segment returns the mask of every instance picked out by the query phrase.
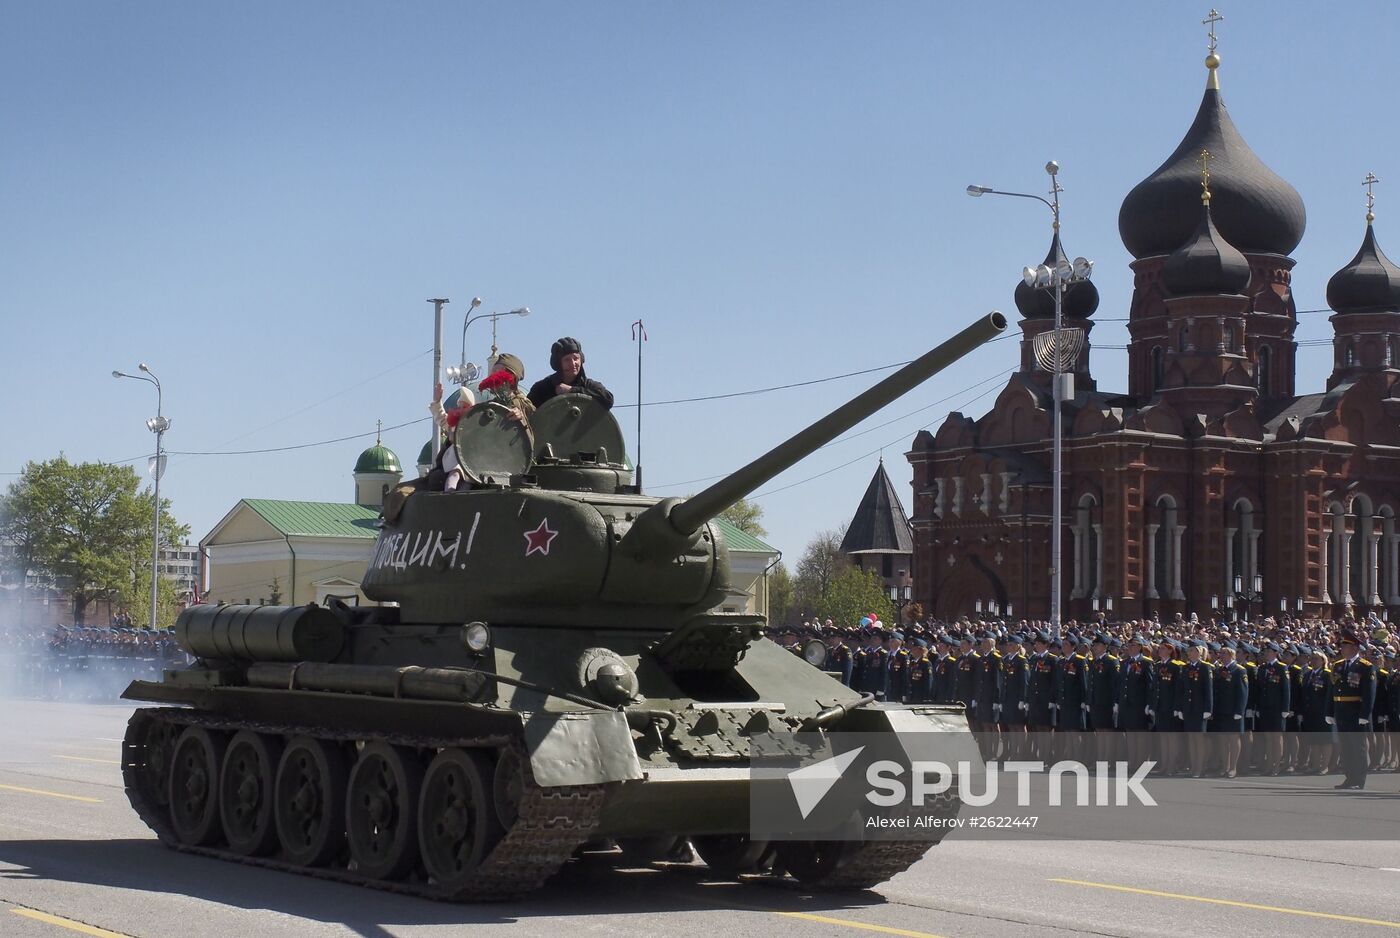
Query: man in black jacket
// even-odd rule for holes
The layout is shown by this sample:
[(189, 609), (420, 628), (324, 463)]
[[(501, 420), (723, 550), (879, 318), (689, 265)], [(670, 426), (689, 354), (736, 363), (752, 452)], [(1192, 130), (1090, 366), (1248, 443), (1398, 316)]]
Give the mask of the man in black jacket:
[(557, 395), (570, 394), (585, 394), (600, 402), (607, 410), (612, 407), (614, 399), (612, 393), (599, 382), (586, 376), (583, 368), (584, 358), (581, 345), (575, 338), (565, 336), (552, 344), (550, 354), (550, 363), (553, 373), (537, 382), (531, 388), (527, 397), (537, 409)]

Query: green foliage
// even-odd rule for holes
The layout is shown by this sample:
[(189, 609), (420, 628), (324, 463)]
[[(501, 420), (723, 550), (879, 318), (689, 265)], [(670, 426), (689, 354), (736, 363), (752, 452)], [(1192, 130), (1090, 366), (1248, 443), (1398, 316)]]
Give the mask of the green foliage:
[(764, 538), (767, 533), (761, 522), (763, 511), (762, 506), (742, 498), (739, 501), (721, 513), (721, 517), (733, 524), (741, 530), (757, 538)]
[[(81, 622), (88, 602), (101, 596), (127, 596), (134, 588), (140, 567), (150, 564), (153, 494), (141, 489), (141, 478), (132, 467), (93, 463), (73, 464), (63, 456), (41, 463), (30, 462), (0, 500), (0, 534), (13, 539), (26, 566), (47, 571), (71, 590), (75, 622)], [(179, 525), (169, 513), (169, 501), (161, 500), (161, 545), (183, 542), (190, 534), (187, 526)], [(140, 602), (131, 606), (133, 617)]]
[(282, 604), (283, 596), (280, 583), (280, 579), (274, 575), (270, 589), (269, 602), (272, 605), (278, 605)]
[(768, 620), (771, 625), (787, 624), (794, 611), (795, 591), (795, 584), (784, 563), (780, 561), (768, 575)]
[(847, 566), (834, 577), (823, 606), (815, 612), (824, 618), (829, 617), (837, 624), (847, 626), (857, 624), (862, 616), (874, 614), (882, 621), (893, 627), (896, 621), (894, 608), (885, 590), (882, 578), (873, 571), (866, 571), (853, 566)]
[[(118, 605), (123, 607), (136, 627), (148, 628), (150, 615), (150, 567), (148, 558), (145, 563), (136, 565), (134, 578), (118, 592)], [(161, 576), (157, 584), (157, 628), (173, 627), (180, 608), (180, 600), (176, 584), (167, 577)]]
[(839, 551), (845, 530), (828, 530), (817, 533), (809, 543), (797, 565), (796, 570), (794, 603), (799, 614), (826, 616), (825, 608), (828, 595), (838, 574), (850, 566), (849, 559)]

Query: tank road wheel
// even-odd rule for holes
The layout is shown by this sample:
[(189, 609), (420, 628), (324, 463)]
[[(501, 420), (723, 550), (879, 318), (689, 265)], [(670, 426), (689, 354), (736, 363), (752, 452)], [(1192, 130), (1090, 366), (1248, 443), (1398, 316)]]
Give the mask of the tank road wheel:
[(169, 804), (169, 774), (173, 761), (174, 748), (181, 731), (179, 726), (161, 717), (142, 720), (142, 725), (134, 734), (129, 730), (127, 736), (134, 748), (141, 750), (139, 767), (135, 768), (137, 787), (150, 804), (163, 808)]
[(310, 867), (325, 865), (335, 857), (344, 841), (345, 797), (348, 775), (345, 757), (336, 745), (307, 736), (297, 736), (284, 749), (276, 772), (273, 805), (273, 811), (278, 839), (288, 859), (296, 865)]
[(234, 735), (225, 752), (219, 786), (219, 810), (226, 838), (231, 849), (242, 855), (259, 856), (271, 853), (277, 845), (277, 832), (273, 809), (276, 771), (281, 753), (281, 739), (243, 730)]
[(424, 772), (413, 751), (379, 742), (371, 742), (365, 745), (350, 775), (346, 803), (346, 827), (351, 855), (359, 873), (373, 879), (396, 879), (405, 875), (418, 859), (416, 815)]
[(858, 842), (829, 841), (781, 843), (776, 848), (776, 859), (778, 864), (804, 885), (816, 885), (829, 878), (844, 866), (864, 845)]
[(712, 871), (719, 875), (736, 878), (741, 875), (762, 872), (769, 864), (771, 849), (768, 841), (754, 840), (744, 834), (695, 836), (691, 838), (691, 842), (700, 857)]
[(494, 767), (486, 755), (478, 751), (450, 748), (439, 752), (429, 765), (424, 775), (417, 819), (417, 834), (424, 868), (441, 889), (452, 892), (469, 884), (475, 871), (503, 834), (490, 788)]
[(223, 737), (198, 726), (190, 726), (183, 731), (175, 744), (168, 785), (172, 826), (180, 842), (191, 845), (208, 845), (216, 841), (221, 834), (218, 801), (218, 779), (224, 747)]
[(509, 746), (499, 752), (496, 763), (492, 788), (493, 800), (499, 824), (505, 829), (510, 829), (519, 818), (519, 807), (525, 787), (525, 765), (519, 750), (513, 746)]

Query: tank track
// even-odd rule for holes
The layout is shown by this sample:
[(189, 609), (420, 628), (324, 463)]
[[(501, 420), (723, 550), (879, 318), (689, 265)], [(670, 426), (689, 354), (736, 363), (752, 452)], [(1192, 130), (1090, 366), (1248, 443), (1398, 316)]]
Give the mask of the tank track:
[(809, 884), (807, 888), (814, 886), (823, 890), (840, 889), (870, 889), (888, 880), (911, 867), (940, 841), (876, 841), (864, 843), (836, 870), (820, 879), (819, 883)]
[[(529, 760), (518, 739), (506, 736), (447, 738), (355, 732), (320, 727), (243, 722), (181, 708), (142, 708), (133, 712), (123, 744), (123, 776), (128, 798), (139, 816), (164, 844), (181, 852), (443, 901), (490, 901), (517, 898), (539, 888), (570, 859), (577, 847), (588, 839), (596, 829), (609, 785), (596, 785), (541, 788), (528, 773)], [(515, 748), (526, 771), (516, 819), (484, 861), (470, 884), (454, 891), (441, 890), (432, 882), (411, 879), (392, 881), (369, 878), (343, 867), (303, 867), (272, 857), (249, 857), (215, 847), (201, 847), (182, 843), (172, 829), (165, 811), (151, 801), (141, 782), (147, 751), (140, 743), (148, 724), (160, 719), (182, 728), (196, 724), (207, 729), (231, 732), (244, 729), (262, 733), (289, 736), (301, 735), (347, 743), (359, 740), (379, 740), (389, 744), (417, 748), (476, 747)]]

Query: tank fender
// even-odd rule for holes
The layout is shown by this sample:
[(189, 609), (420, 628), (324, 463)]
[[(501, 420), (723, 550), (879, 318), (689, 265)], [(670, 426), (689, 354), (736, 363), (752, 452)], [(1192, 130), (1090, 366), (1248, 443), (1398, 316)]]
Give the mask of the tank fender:
[(525, 740), (536, 782), (542, 787), (573, 786), (642, 779), (643, 774), (625, 714), (619, 711), (536, 713), (526, 718), (524, 730)]

